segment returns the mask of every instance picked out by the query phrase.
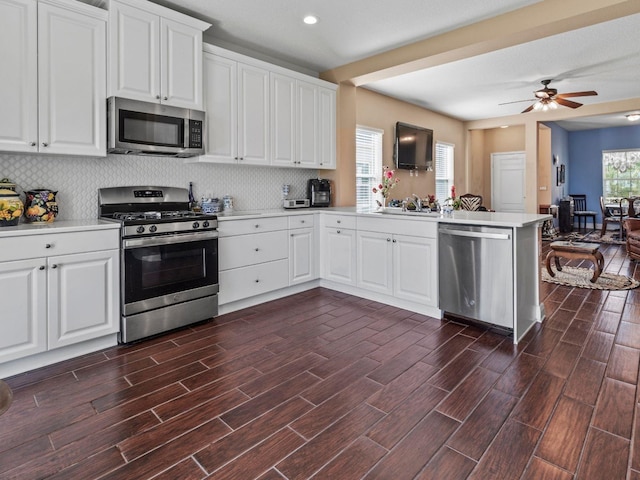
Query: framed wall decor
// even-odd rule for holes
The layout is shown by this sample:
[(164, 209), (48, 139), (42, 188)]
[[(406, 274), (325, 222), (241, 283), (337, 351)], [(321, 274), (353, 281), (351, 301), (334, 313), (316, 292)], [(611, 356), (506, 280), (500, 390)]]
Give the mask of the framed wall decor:
[(564, 164), (557, 167), (556, 168), (557, 180), (556, 182), (557, 186), (563, 185), (565, 182), (565, 166)]

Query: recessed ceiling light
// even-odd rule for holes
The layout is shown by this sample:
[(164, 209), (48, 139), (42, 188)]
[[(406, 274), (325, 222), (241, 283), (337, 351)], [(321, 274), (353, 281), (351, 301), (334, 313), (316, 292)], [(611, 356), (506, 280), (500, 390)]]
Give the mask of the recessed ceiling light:
[(500, 126), (501, 129), (505, 129), (509, 127), (508, 125), (504, 125)]
[(633, 113), (631, 114), (627, 114), (626, 117), (629, 121), (636, 121), (640, 120), (640, 113)]
[(316, 16), (312, 15), (308, 15), (303, 18), (304, 23), (310, 25), (316, 24), (318, 22), (318, 18)]

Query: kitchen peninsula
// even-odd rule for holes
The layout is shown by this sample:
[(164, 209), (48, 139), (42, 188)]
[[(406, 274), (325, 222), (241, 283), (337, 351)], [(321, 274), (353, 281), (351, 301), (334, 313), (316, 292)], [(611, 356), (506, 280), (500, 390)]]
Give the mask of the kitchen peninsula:
[[(358, 212), (353, 206), (317, 210), (301, 209), (293, 211), (274, 210), (219, 217), (220, 249), (230, 248), (232, 258), (243, 259), (237, 265), (221, 266), (220, 293), (220, 313), (226, 313), (304, 290), (318, 285), (438, 318), (442, 316), (438, 289), (445, 288), (456, 292), (461, 302), (469, 304), (485, 304), (482, 316), (469, 317), (513, 330), (515, 343), (537, 322), (545, 316), (539, 301), (539, 228), (549, 215), (511, 213), (454, 211), (450, 216), (433, 213), (415, 213), (395, 214)], [(492, 255), (483, 256), (484, 246), (480, 247), (472, 262), (474, 271), (484, 285), (484, 290), (474, 287), (474, 291), (463, 291), (464, 278), (448, 277), (439, 268), (439, 253), (449, 249), (449, 242), (439, 243), (438, 230), (441, 225), (506, 229), (509, 238), (501, 248), (508, 258), (508, 272), (503, 269), (498, 278), (491, 278), (490, 269), (480, 268), (496, 262)], [(476, 295), (491, 287), (496, 291), (491, 304)], [(289, 233), (288, 254), (283, 239), (267, 238), (276, 235)], [(458, 263), (465, 263), (466, 259), (460, 256)]]

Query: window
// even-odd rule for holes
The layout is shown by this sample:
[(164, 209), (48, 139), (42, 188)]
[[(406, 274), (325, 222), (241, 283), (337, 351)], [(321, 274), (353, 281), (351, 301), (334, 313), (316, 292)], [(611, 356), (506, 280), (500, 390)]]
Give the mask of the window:
[(603, 196), (607, 202), (612, 201), (617, 201), (622, 198), (634, 196), (640, 194), (640, 150), (628, 150), (624, 151), (603, 151), (602, 157), (603, 177)]
[(356, 205), (358, 211), (373, 211), (377, 207), (376, 196), (372, 191), (373, 187), (379, 184), (382, 174), (382, 141), (383, 131), (369, 127), (357, 126), (356, 131)]
[(454, 145), (438, 142), (436, 142), (435, 149), (436, 192), (436, 198), (441, 205), (444, 201), (444, 200), (450, 197), (452, 187), (454, 183)]

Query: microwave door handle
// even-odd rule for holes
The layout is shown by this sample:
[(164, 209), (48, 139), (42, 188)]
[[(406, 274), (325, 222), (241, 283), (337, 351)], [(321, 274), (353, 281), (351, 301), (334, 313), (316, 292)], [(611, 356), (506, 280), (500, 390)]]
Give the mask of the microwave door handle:
[(207, 232), (202, 232), (182, 234), (168, 235), (153, 237), (146, 237), (123, 239), (123, 249), (129, 249), (172, 244), (185, 243), (196, 241), (206, 240), (218, 238), (218, 231), (209, 231)]

